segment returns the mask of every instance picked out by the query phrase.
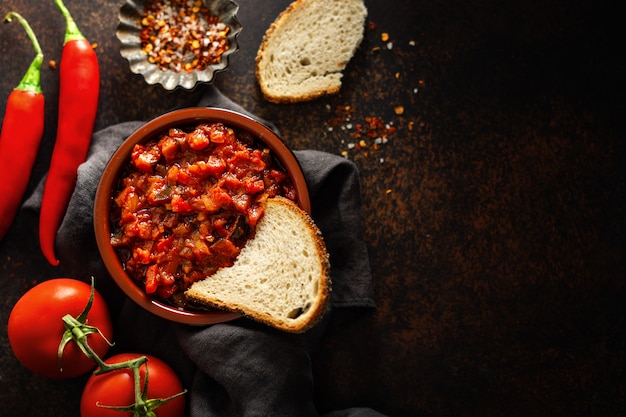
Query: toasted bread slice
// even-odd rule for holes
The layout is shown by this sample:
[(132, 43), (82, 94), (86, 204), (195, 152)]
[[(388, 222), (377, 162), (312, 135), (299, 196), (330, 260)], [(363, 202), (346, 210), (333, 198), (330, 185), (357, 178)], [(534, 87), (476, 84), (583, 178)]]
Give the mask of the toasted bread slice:
[(267, 198), (264, 207), (264, 213), (257, 225), (254, 237), (245, 244), (233, 266), (222, 268), (209, 277), (194, 283), (185, 293), (188, 300), (201, 305), (238, 312), (252, 319), (282, 330), (298, 333), (306, 330), (315, 324), (322, 316), (329, 299), (331, 288), (329, 273), (329, 257), (320, 231), (308, 214), (291, 201), (283, 197)]
[(270, 101), (278, 103), (296, 102), (310, 100), (324, 95), (337, 93), (341, 89), (343, 71), (363, 39), (367, 10), (362, 0), (296, 0), (282, 12), (267, 30), (257, 53), (256, 62), (256, 77), (264, 97)]

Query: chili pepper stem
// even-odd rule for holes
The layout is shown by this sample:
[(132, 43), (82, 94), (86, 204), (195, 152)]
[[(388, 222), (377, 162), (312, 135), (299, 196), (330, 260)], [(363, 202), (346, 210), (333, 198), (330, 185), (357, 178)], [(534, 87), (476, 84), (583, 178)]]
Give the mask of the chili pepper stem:
[(0, 240), (2, 240), (12, 224), (19, 209), (22, 199), (27, 187), (43, 135), (45, 118), (45, 101), (41, 86), (41, 67), (43, 60), (43, 53), (36, 37), (28, 22), (18, 13), (10, 12), (5, 16), (4, 21), (8, 23), (14, 18), (22, 25), (31, 41), (36, 55), (20, 82), (7, 97), (6, 109), (0, 132), (0, 165), (3, 169), (3, 179), (0, 185)]
[(38, 94), (42, 92), (40, 80), (41, 67), (44, 57), (41, 47), (35, 34), (26, 19), (16, 12), (9, 12), (4, 19), (5, 22), (11, 22), (13, 18), (17, 19), (20, 24), (22, 25), (33, 45), (36, 55), (22, 79), (15, 89), (26, 91), (31, 91)]
[(79, 40), (84, 38), (78, 26), (74, 20), (71, 14), (67, 8), (64, 4), (62, 0), (54, 0), (57, 6), (66, 20), (66, 31), (65, 36), (64, 43), (74, 40)]
[(97, 57), (93, 47), (82, 35), (66, 7), (61, 0), (54, 1), (66, 19), (66, 31), (59, 69), (59, 97), (57, 134), (43, 191), (39, 220), (39, 237), (42, 254), (51, 265), (56, 266), (60, 264), (55, 253), (56, 236), (67, 210), (72, 195), (76, 187), (78, 167), (86, 160), (91, 142), (97, 113), (100, 88), (100, 73)]

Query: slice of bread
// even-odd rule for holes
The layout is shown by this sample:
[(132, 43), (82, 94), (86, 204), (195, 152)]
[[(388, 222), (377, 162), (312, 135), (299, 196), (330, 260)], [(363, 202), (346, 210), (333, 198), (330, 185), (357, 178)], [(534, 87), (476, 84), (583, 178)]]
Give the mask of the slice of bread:
[(340, 90), (343, 71), (363, 39), (367, 10), (362, 0), (296, 0), (287, 7), (270, 26), (266, 32), (256, 57), (256, 77), (265, 98), (271, 102), (280, 103), (296, 102), (314, 99), (323, 95), (336, 93)]
[(329, 273), (330, 266), (328, 254), (320, 231), (308, 214), (291, 201), (282, 197), (267, 198), (264, 207), (264, 213), (257, 225), (254, 237), (246, 243), (232, 266), (220, 269), (209, 277), (194, 283), (185, 293), (188, 300), (201, 305), (238, 312), (252, 319), (282, 330), (298, 333), (306, 330), (312, 326), (322, 317), (329, 299), (331, 288)]

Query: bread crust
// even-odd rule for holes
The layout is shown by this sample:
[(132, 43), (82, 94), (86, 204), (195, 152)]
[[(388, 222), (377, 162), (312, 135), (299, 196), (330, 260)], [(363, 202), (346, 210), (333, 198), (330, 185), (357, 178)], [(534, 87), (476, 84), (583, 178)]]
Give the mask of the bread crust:
[[(291, 14), (298, 12), (304, 3), (316, 0), (295, 0), (282, 11), (266, 31), (263, 38), (255, 59), (255, 75), (262, 93), (266, 100), (277, 104), (286, 103), (294, 103), (313, 100), (325, 95), (335, 94), (339, 92), (341, 88), (341, 81), (334, 84), (327, 83), (325, 87), (310, 91), (304, 94), (287, 94), (278, 95), (273, 93), (266, 85), (264, 81), (264, 76), (260, 65), (265, 56), (268, 46), (277, 30), (286, 25)], [(341, 72), (347, 63), (347, 62), (342, 62)], [(356, 28), (362, 31), (363, 27)], [(364, 17), (368, 14), (366, 10)]]
[[(321, 232), (311, 217), (290, 200), (283, 197), (275, 197), (267, 199), (265, 204), (277, 204), (282, 206), (298, 216), (301, 221), (301, 225), (305, 228), (313, 243), (312, 249), (321, 268), (321, 272), (318, 281), (316, 298), (307, 311), (295, 319), (285, 319), (276, 317), (264, 311), (260, 311), (245, 305), (235, 305), (212, 298), (205, 294), (194, 285), (185, 292), (188, 301), (204, 306), (238, 313), (253, 320), (284, 331), (295, 333), (300, 333), (309, 329), (321, 320), (329, 304), (332, 285), (330, 275), (330, 266), (329, 255)], [(219, 270), (225, 272), (230, 268), (234, 268), (238, 264), (236, 259), (235, 265)], [(281, 257), (281, 253), (266, 254), (275, 258)], [(257, 234), (264, 232), (257, 227)], [(202, 281), (209, 282), (208, 278)], [(293, 282), (295, 287), (298, 282)]]

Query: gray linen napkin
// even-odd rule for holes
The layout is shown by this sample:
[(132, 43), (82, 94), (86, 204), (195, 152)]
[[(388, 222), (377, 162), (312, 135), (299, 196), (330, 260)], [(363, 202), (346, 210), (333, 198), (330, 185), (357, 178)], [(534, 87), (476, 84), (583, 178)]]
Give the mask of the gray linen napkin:
[[(117, 319), (115, 351), (134, 351), (158, 356), (170, 364), (177, 372), (189, 390), (187, 412), (191, 417), (218, 416), (292, 416), (296, 417), (319, 416), (313, 400), (313, 382), (311, 356), (323, 335), (332, 313), (369, 311), (375, 307), (372, 296), (370, 267), (363, 232), (358, 171), (353, 163), (339, 156), (313, 150), (294, 151), (306, 177), (312, 201), (312, 214), (325, 239), (330, 255), (333, 290), (329, 309), (321, 323), (304, 334), (296, 335), (283, 333), (243, 318), (231, 322), (204, 327), (197, 327), (174, 324), (149, 314), (124, 297), (112, 282), (100, 258), (95, 241), (92, 221), (93, 203), (100, 176), (110, 157), (124, 139), (144, 123), (140, 121), (131, 121), (109, 127), (95, 133), (87, 161), (79, 167), (76, 188), (57, 236), (57, 251), (63, 270), (75, 277), (87, 280), (93, 275), (96, 279), (96, 286), (103, 294)], [(257, 119), (276, 131), (274, 125), (251, 114), (229, 99), (213, 86), (207, 86), (197, 103), (191, 105), (224, 108), (239, 111)], [(24, 203), (25, 212), (30, 214), (34, 229), (41, 199), (42, 183)], [(366, 407), (331, 412), (327, 417), (371, 417), (382, 415)]]

